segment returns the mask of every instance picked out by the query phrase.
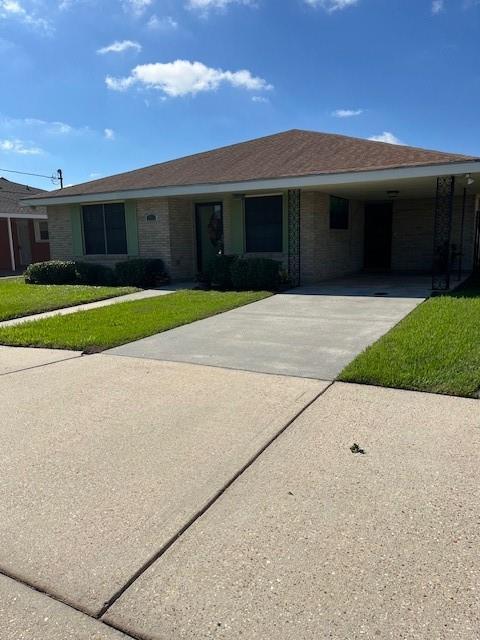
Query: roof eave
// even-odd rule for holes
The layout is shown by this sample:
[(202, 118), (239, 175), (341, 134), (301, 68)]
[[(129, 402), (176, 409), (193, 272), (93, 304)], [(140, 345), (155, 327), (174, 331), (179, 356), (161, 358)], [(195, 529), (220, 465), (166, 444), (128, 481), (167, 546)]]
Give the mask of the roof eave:
[(323, 174), (231, 182), (165, 186), (148, 188), (130, 189), (85, 194), (48, 196), (31, 199), (21, 199), (22, 203), (29, 206), (39, 206), (69, 204), (163, 197), (185, 196), (189, 195), (196, 196), (221, 193), (259, 191), (277, 189), (288, 189), (342, 185), (416, 178), (437, 177), (447, 175), (458, 175), (480, 172), (480, 159), (441, 164), (346, 172)]

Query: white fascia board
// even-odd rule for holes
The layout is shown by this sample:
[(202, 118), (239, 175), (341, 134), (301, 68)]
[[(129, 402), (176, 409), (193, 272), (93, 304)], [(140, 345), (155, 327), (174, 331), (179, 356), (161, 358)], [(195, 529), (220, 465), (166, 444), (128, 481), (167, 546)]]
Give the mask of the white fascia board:
[(33, 213), (24, 214), (22, 213), (4, 213), (0, 212), (0, 218), (3, 219), (7, 218), (16, 219), (34, 219), (47, 220), (48, 218), (47, 214)]
[(318, 174), (308, 176), (207, 184), (171, 186), (116, 191), (92, 194), (49, 197), (47, 196), (33, 200), (26, 199), (21, 202), (29, 206), (39, 206), (128, 200), (133, 199), (195, 195), (197, 196), (222, 193), (304, 188), (313, 187), (326, 187), (350, 184), (354, 185), (375, 182), (386, 182), (394, 180), (435, 177), (449, 175), (458, 175), (480, 172), (480, 162), (468, 161), (466, 162), (424, 166), (330, 174)]

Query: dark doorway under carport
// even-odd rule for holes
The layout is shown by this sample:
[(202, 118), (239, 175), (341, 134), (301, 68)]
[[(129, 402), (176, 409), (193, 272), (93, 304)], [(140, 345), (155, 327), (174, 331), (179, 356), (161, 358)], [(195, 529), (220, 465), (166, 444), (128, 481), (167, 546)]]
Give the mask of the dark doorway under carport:
[(391, 269), (392, 247), (392, 202), (376, 202), (366, 204), (365, 209), (364, 256), (364, 268), (368, 270), (383, 271), (387, 271)]

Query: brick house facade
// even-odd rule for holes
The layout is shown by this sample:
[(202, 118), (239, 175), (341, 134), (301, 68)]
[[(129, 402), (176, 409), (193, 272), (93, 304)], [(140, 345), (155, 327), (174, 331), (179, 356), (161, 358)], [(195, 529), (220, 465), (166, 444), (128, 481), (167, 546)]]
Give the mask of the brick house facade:
[[(55, 259), (80, 259), (111, 264), (133, 257), (162, 258), (173, 281), (194, 279), (214, 249), (227, 254), (268, 257), (280, 261), (287, 272), (297, 268), (295, 282), (307, 284), (360, 271), (365, 268), (402, 273), (429, 273), (435, 268), (473, 270), (478, 249), (475, 244), (480, 176), (480, 159), (318, 133), (293, 131), (233, 146), (72, 187), (28, 202), (47, 205), (51, 242), (51, 256)], [(91, 249), (91, 235), (101, 233), (100, 253)], [(290, 193), (298, 194), (300, 211), (291, 211)], [(121, 219), (125, 230), (119, 241), (116, 226)], [(223, 238), (216, 237), (220, 217), (223, 224)], [(294, 155), (297, 145), (301, 153)]]

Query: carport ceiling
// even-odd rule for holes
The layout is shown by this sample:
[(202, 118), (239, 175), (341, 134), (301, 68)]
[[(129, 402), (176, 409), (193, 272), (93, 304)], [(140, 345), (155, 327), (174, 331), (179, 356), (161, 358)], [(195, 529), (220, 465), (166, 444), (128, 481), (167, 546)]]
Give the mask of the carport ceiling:
[[(376, 181), (354, 184), (337, 184), (330, 187), (322, 185), (318, 190), (350, 199), (367, 200), (407, 199), (416, 198), (434, 198), (436, 193), (436, 188), (437, 180), (433, 177), (424, 177), (420, 178), (409, 178), (385, 181)], [(460, 196), (466, 186), (469, 194), (480, 193), (480, 173), (470, 174), (475, 183), (467, 186), (467, 180), (465, 176), (457, 176), (455, 194)], [(392, 190), (400, 192), (395, 198), (391, 198), (387, 192)]]

